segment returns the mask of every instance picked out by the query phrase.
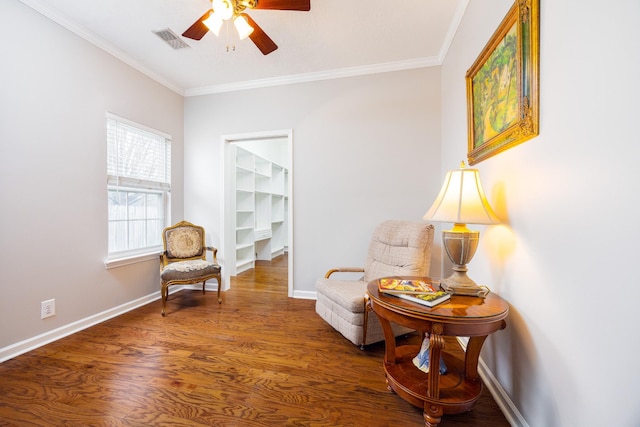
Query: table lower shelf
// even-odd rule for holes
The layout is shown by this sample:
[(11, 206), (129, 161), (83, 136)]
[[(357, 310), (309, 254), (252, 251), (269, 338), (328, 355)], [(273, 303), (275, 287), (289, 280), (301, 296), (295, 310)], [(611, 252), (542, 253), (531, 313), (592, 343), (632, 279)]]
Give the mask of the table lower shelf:
[(464, 352), (456, 341), (457, 349), (445, 348), (441, 353), (447, 368), (447, 373), (439, 376), (439, 394), (437, 398), (428, 396), (428, 375), (420, 370), (413, 364), (412, 360), (419, 351), (419, 346), (411, 345), (396, 347), (396, 364), (384, 362), (384, 367), (388, 385), (396, 393), (415, 406), (422, 408), (428, 403), (436, 404), (442, 407), (445, 414), (459, 413), (469, 410), (478, 398), (482, 390), (482, 383), (479, 379), (475, 380), (466, 379), (464, 371)]

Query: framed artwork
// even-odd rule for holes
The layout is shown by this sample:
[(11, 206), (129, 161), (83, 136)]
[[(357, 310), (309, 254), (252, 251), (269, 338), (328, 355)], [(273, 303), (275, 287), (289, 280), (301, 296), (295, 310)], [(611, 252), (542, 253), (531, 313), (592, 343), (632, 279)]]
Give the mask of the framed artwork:
[(534, 137), (539, 134), (539, 0), (517, 0), (511, 8), (479, 56), (466, 74), (468, 129), (468, 163), (472, 165)]

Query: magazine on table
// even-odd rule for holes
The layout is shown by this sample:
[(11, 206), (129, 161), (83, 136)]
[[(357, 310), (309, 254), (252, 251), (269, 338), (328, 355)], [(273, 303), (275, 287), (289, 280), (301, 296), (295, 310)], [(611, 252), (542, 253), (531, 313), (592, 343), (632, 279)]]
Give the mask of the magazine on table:
[(450, 299), (451, 294), (441, 290), (439, 286), (439, 281), (435, 281), (429, 278), (415, 279), (406, 279), (384, 278), (379, 280), (379, 291), (385, 294), (391, 295), (430, 307), (437, 305)]
[(379, 291), (388, 294), (414, 294), (435, 293), (440, 291), (439, 281), (435, 281), (429, 278), (417, 279), (407, 279), (383, 278), (378, 281)]

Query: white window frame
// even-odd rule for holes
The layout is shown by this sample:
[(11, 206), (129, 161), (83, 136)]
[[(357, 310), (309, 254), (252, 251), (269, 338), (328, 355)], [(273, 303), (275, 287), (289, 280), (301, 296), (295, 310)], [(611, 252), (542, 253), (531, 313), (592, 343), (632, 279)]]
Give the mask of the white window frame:
[[(170, 182), (163, 182), (143, 179), (136, 177), (122, 176), (117, 174), (111, 174), (107, 170), (107, 192), (112, 191), (159, 194), (162, 196), (163, 222), (162, 226), (166, 227), (170, 222), (171, 188), (170, 180), (171, 136), (167, 134), (112, 114), (107, 112), (107, 129), (110, 123), (123, 124), (145, 133), (149, 133), (165, 139), (169, 146), (169, 157), (167, 167), (169, 171), (164, 181), (168, 180)], [(149, 260), (157, 259), (162, 250), (161, 240), (157, 245), (141, 247), (141, 248), (109, 252), (109, 247), (107, 247), (107, 256), (104, 264), (107, 269)], [(108, 211), (107, 226), (108, 231), (112, 220)], [(109, 144), (109, 138), (107, 134), (107, 144)], [(110, 235), (106, 238), (109, 242)], [(145, 216), (144, 221), (149, 220)], [(130, 221), (126, 217), (124, 221)]]

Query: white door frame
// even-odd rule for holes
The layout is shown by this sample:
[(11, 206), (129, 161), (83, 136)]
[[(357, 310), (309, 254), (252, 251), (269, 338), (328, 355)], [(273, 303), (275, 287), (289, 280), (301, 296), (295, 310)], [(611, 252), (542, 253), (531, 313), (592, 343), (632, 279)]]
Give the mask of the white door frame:
[[(235, 231), (230, 229), (233, 221), (229, 220), (234, 214), (232, 183), (236, 180), (230, 176), (235, 172), (235, 160), (232, 156), (233, 152), (230, 148), (231, 143), (247, 140), (267, 140), (277, 138), (287, 138), (288, 144), (288, 181), (287, 185), (288, 205), (288, 296), (293, 298), (294, 270), (293, 222), (293, 129), (280, 130), (226, 135), (222, 135), (220, 140), (221, 144), (220, 150), (221, 155), (222, 187), (221, 195), (223, 194), (221, 222), (220, 226), (222, 247), (222, 259), (227, 263), (231, 262), (235, 263)], [(227, 289), (230, 285), (230, 272), (236, 268), (222, 268), (223, 282), (228, 284), (223, 288)]]

